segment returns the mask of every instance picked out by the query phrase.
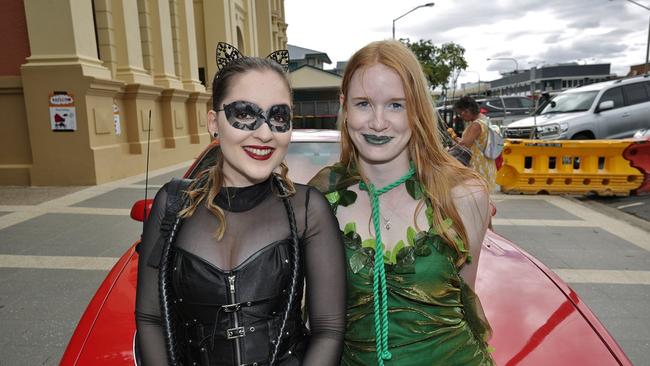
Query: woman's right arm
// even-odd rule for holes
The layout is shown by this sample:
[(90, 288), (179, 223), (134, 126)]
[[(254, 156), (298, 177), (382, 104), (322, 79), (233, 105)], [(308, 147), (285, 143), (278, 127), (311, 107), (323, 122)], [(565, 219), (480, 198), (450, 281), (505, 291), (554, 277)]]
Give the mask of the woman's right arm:
[(148, 261), (160, 234), (160, 225), (165, 213), (167, 195), (166, 186), (157, 192), (148, 220), (147, 219), (139, 250), (135, 316), (137, 329), (137, 338), (142, 365), (167, 365), (167, 355), (165, 347), (159, 301), (158, 280), (158, 269), (148, 265)]
[(463, 133), (462, 138), (458, 143), (463, 146), (467, 147), (471, 147), (475, 142), (480, 135), (482, 130), (480, 122), (474, 121), (467, 127)]
[(338, 224), (325, 197), (315, 189), (310, 188), (308, 192), (308, 198), (307, 218), (308, 226), (304, 237), (305, 247), (306, 300), (311, 331), (311, 338), (305, 355), (302, 364), (313, 366), (332, 366), (339, 365), (342, 352), (345, 326), (346, 269), (344, 247)]

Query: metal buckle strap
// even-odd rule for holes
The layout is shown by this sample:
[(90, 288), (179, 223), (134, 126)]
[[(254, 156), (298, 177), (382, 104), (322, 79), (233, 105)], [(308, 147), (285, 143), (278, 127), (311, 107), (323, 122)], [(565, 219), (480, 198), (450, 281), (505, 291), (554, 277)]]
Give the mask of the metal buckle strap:
[(232, 304), (222, 305), (221, 308), (224, 312), (229, 313), (237, 311), (241, 310), (240, 309), (242, 304), (240, 303), (236, 303)]
[(243, 337), (246, 335), (245, 328), (243, 327), (238, 327), (234, 328), (226, 329), (226, 333), (227, 339), (234, 339)]
[(242, 307), (249, 307), (253, 306), (270, 301), (281, 295), (277, 295), (272, 297), (256, 300), (230, 304), (221, 305), (220, 307), (224, 312), (229, 313), (241, 310)]

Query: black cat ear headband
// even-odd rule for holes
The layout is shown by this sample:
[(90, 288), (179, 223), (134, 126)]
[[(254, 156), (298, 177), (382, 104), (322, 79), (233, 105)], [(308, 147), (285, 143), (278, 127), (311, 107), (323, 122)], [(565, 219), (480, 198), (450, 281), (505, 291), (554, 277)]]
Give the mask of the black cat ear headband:
[[(219, 70), (223, 69), (229, 63), (234, 60), (245, 57), (236, 47), (224, 42), (219, 42), (216, 51), (216, 56), (217, 66)], [(283, 69), (286, 73), (288, 71), (289, 63), (289, 53), (287, 49), (274, 51), (265, 58), (277, 62)]]

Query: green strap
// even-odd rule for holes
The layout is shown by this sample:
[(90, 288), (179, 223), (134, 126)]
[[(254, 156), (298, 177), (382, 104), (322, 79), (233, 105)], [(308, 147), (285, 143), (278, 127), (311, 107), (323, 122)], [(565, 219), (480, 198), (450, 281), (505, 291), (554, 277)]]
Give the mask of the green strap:
[(393, 356), (388, 350), (388, 311), (386, 281), (383, 251), (383, 245), (381, 237), (379, 196), (400, 185), (412, 177), (415, 173), (415, 167), (411, 161), (408, 172), (396, 181), (378, 190), (375, 187), (371, 182), (367, 185), (363, 181), (359, 183), (360, 189), (368, 192), (372, 207), (372, 216), (376, 239), (374, 268), (373, 275), (374, 324), (376, 336), (376, 342), (378, 365), (383, 366), (385, 360), (390, 360)]

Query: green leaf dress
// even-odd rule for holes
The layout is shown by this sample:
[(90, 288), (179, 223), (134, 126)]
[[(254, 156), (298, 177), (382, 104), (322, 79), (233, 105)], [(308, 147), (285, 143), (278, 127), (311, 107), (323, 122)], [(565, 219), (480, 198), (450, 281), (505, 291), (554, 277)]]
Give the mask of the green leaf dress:
[[(490, 330), (475, 293), (464, 283), (457, 266), (458, 253), (443, 241), (432, 226), (426, 231), (417, 232), (409, 226), (404, 234), (404, 239), (384, 255), (388, 296), (389, 337), (388, 346), (393, 358), (385, 361), (385, 365), (494, 365), (487, 344)], [(347, 320), (342, 365), (375, 365), (377, 361), (373, 312), (373, 272), (375, 248), (374, 239), (362, 240), (357, 232), (355, 223), (345, 223), (343, 232), (347, 262)], [(334, 211), (340, 206), (354, 205), (356, 194), (348, 189), (360, 182), (356, 171), (346, 169), (338, 164), (324, 169), (315, 176), (310, 183), (325, 193)], [(413, 179), (405, 183), (411, 196), (420, 198), (423, 192), (417, 181)]]

